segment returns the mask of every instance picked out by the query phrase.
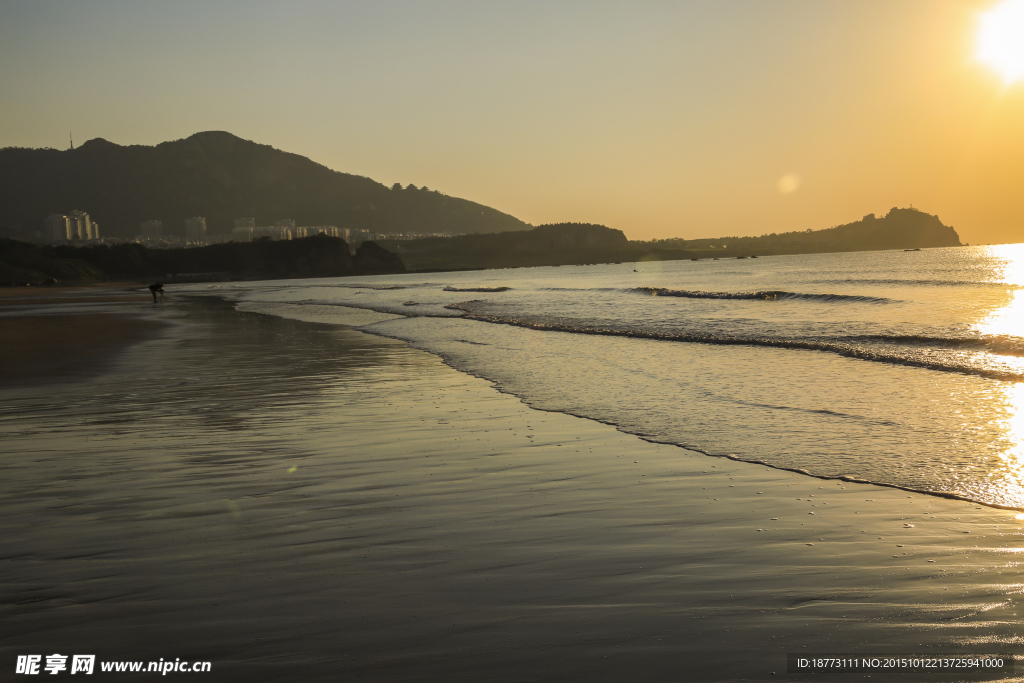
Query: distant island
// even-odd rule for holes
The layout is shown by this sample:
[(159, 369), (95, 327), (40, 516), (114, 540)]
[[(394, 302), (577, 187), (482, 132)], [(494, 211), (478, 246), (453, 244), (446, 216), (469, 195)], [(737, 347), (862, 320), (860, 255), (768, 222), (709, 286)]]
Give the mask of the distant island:
[(767, 234), (756, 237), (725, 237), (709, 239), (674, 239), (656, 240), (648, 244), (658, 249), (689, 250), (721, 256), (723, 251), (738, 255), (742, 253), (749, 255), (790, 254), (963, 246), (954, 228), (943, 224), (938, 217), (913, 208), (893, 208), (881, 219), (870, 213), (858, 221), (826, 229)]
[(488, 235), (468, 235), (446, 238), (427, 238), (408, 241), (380, 239), (380, 245), (398, 254), (409, 270), (432, 270), (568, 265), (595, 263), (754, 257), (771, 255), (962, 246), (958, 235), (952, 227), (946, 226), (935, 216), (913, 209), (893, 208), (885, 217), (877, 218), (871, 213), (859, 221), (827, 229), (768, 234), (757, 237), (728, 237), (701, 239), (672, 239), (648, 241), (630, 241), (621, 231), (600, 225), (567, 223), (541, 226), (529, 231)]
[(333, 226), (354, 232), (422, 234), (488, 233), (530, 229), (530, 224), (489, 207), (411, 184), (386, 186), (368, 178), (334, 171), (307, 158), (243, 139), (226, 132), (210, 131), (154, 146), (122, 146), (97, 137), (69, 150), (12, 148), (0, 149), (0, 229), (7, 238), (30, 240), (48, 215), (84, 211), (101, 226), (103, 237), (135, 237), (142, 223), (161, 222), (166, 233), (185, 235), (185, 220), (201, 215), (211, 234), (230, 234), (238, 217), (253, 217), (257, 225), (269, 225), (286, 218), (298, 225)]

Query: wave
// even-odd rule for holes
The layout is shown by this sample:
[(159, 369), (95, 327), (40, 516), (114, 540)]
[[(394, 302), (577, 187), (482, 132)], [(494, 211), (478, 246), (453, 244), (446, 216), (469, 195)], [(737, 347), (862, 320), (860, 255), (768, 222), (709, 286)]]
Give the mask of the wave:
[(944, 280), (940, 279), (926, 279), (864, 278), (846, 278), (844, 279), (822, 279), (807, 281), (816, 284), (865, 285), (906, 286), (973, 286), (994, 287), (1014, 289), (1021, 289), (1021, 285), (1013, 284), (997, 281)]
[[(512, 391), (498, 385), (498, 390), (516, 394), (532, 407), (553, 412), (562, 412), (613, 424), (620, 429), (652, 443), (669, 444), (710, 456), (751, 463), (822, 479), (884, 487), (984, 505), (993, 508), (1018, 511), (1024, 508), (986, 499), (985, 495), (963, 491), (948, 491), (941, 488), (941, 482), (913, 484), (898, 481), (887, 481), (888, 474), (879, 473), (856, 476), (850, 473), (813, 471), (816, 465), (795, 466), (755, 456), (709, 448), (685, 442), (686, 437), (679, 438), (648, 433), (641, 427), (632, 427), (607, 418), (597, 418), (583, 411), (566, 408), (547, 408), (535, 405), (527, 393)], [(915, 365), (948, 371), (965, 372), (965, 368), (939, 367), (906, 359), (873, 357), (844, 352), (839, 343), (773, 339), (745, 339), (737, 337), (702, 335), (660, 334), (636, 330), (589, 328), (533, 322), (511, 318), (501, 319), (472, 313), (470, 301), (445, 307), (466, 313), (466, 319), (500, 323), (538, 329), (588, 334), (604, 334), (674, 341), (693, 341), (702, 343), (739, 344), (823, 350), (868, 360), (881, 360), (906, 365)], [(945, 338), (937, 336), (891, 335), (863, 335), (859, 337), (844, 337), (843, 341), (859, 340), (863, 342), (909, 345), (938, 345), (993, 344), (1000, 343), (1023, 344), (1024, 340), (1000, 337), (978, 338)], [(828, 410), (819, 410), (739, 400), (738, 403), (775, 409), (819, 413), (845, 419), (877, 421), (871, 418)], [(393, 338), (405, 338), (392, 332), (375, 329), (372, 325), (360, 327), (363, 331)], [(491, 346), (486, 342), (453, 337), (452, 342), (477, 346)], [(450, 365), (458, 368), (459, 364), (446, 353), (435, 351)], [(316, 302), (321, 305), (357, 308), (363, 307), (333, 302)], [(303, 302), (288, 302), (288, 305), (309, 305), (315, 303), (308, 300)], [(995, 376), (992, 372), (969, 372), (975, 374)], [(890, 425), (896, 424), (883, 419), (877, 424)]]
[(877, 297), (852, 295), (801, 293), (773, 290), (746, 292), (716, 292), (685, 290), (676, 290), (654, 287), (639, 287), (630, 291), (657, 296), (679, 297), (684, 298), (725, 300), (731, 299), (740, 300), (763, 300), (767, 301), (786, 300), (803, 300), (825, 302), (851, 302), (880, 304), (893, 303), (892, 299)]
[(345, 289), (363, 289), (379, 291), (398, 290), (406, 289), (406, 286), (398, 285), (380, 285), (343, 283), (341, 284), (319, 285), (322, 287), (331, 287)]
[[(735, 336), (711, 333), (689, 332), (665, 332), (626, 327), (598, 327), (555, 321), (540, 321), (475, 313), (470, 307), (471, 302), (445, 305), (446, 309), (462, 311), (466, 319), (538, 330), (580, 334), (726, 346), (746, 346), (829, 352), (848, 358), (971, 375), (1006, 381), (1024, 381), (1024, 372), (969, 364), (958, 358), (937, 358), (928, 354), (917, 355), (895, 352), (916, 345), (897, 341), (912, 339), (924, 340), (928, 337), (905, 337), (880, 335), (829, 339), (792, 339), (769, 337)], [(1024, 355), (1024, 340), (1009, 338), (984, 338), (975, 340), (950, 338), (942, 340), (953, 348), (969, 349), (972, 342), (975, 349), (990, 350), (983, 345), (1001, 342), (1013, 346), (1022, 352), (1007, 355)], [(864, 341), (887, 342), (890, 348), (863, 346)], [(896, 344), (904, 348), (894, 350)]]
[(1024, 338), (1004, 335), (996, 336), (966, 337), (940, 337), (912, 335), (856, 335), (842, 338), (846, 341), (887, 344), (969, 351), (986, 351), (994, 354), (1020, 357), (1024, 355)]
[(462, 288), (450, 286), (446, 286), (442, 291), (457, 292), (502, 292), (511, 290), (513, 288), (507, 286), (489, 287), (470, 287)]

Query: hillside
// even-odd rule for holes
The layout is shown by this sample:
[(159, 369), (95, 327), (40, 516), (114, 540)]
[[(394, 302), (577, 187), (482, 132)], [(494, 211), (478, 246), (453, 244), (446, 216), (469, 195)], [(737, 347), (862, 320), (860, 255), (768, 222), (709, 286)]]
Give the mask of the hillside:
[(255, 217), (257, 225), (271, 225), (279, 219), (292, 218), (299, 225), (335, 225), (341, 228), (390, 233), (484, 233), (528, 229), (530, 225), (489, 207), (413, 186), (389, 188), (368, 178), (337, 172), (301, 156), (242, 139), (225, 132), (202, 132), (185, 139), (148, 146), (121, 146), (97, 137), (72, 150), (0, 148), (0, 227), (13, 234), (40, 229), (45, 215), (81, 209), (100, 225), (103, 236), (134, 236), (141, 221), (162, 220), (167, 234), (183, 234), (183, 220), (192, 216), (205, 216), (210, 233), (229, 233), (236, 217)]
[(912, 209), (894, 208), (881, 220), (870, 214), (860, 221), (828, 229), (763, 235), (759, 237), (727, 237), (690, 240), (680, 239), (629, 241), (621, 231), (598, 225), (568, 223), (542, 226), (523, 232), (400, 241), (384, 240), (381, 244), (401, 257), (410, 270), (539, 266), (595, 263), (742, 257), (789, 254), (960, 246), (959, 237), (954, 229), (945, 225), (935, 216)]
[(463, 269), (544, 266), (620, 261), (623, 254), (631, 254), (629, 242), (622, 231), (598, 225), (566, 223), (540, 226), (532, 230), (485, 235), (466, 235), (447, 238), (428, 238), (410, 241), (382, 240), (381, 245), (398, 254), (410, 269)]
[(893, 208), (882, 219), (870, 214), (858, 221), (821, 230), (767, 234), (755, 237), (723, 237), (717, 238), (656, 240), (649, 243), (653, 248), (699, 251), (721, 256), (724, 249), (730, 255), (754, 255), (832, 252), (962, 246), (959, 237), (954, 228), (944, 225), (938, 217), (912, 208)]

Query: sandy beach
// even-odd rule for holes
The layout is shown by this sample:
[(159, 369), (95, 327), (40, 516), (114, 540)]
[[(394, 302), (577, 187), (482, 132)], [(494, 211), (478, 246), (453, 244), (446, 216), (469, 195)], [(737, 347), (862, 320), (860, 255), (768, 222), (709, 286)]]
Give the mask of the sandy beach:
[(0, 364), (0, 386), (59, 381), (72, 377), (100, 373), (125, 348), (159, 333), (165, 325), (140, 311), (137, 305), (148, 300), (144, 290), (122, 284), (107, 286), (81, 287), (0, 287), (0, 346), (4, 351)]
[[(77, 312), (67, 300), (49, 311), (29, 306), (2, 320), (6, 370), (0, 378), (0, 439), (3, 445), (0, 646), (7, 673), (19, 654), (95, 654), (98, 660), (199, 660), (213, 663), (207, 681), (566, 681), (862, 680), (868, 674), (787, 674), (787, 653), (1013, 653), (1021, 644), (1019, 560), (1024, 534), (1017, 512), (868, 485), (822, 480), (644, 441), (597, 422), (538, 410), (405, 344), (340, 327), (235, 311), (225, 301), (171, 296), (154, 307), (146, 291)], [(874, 673), (873, 680), (1020, 680), (1000, 675), (929, 674), (894, 677)], [(78, 359), (74, 373), (36, 360), (33, 355)], [(148, 674), (97, 673), (97, 677), (132, 681)]]

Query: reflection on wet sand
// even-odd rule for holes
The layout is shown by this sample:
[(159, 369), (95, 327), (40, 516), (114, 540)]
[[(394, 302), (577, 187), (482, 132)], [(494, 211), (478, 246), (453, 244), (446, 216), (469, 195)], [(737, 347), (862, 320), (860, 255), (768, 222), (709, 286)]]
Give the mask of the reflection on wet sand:
[(1024, 499), (1024, 384), (1009, 384), (1002, 387), (1004, 406), (1000, 427), (1004, 436), (1005, 444), (999, 454), (1002, 466), (1006, 499)]
[(339, 328), (234, 312), (220, 302), (176, 302), (165, 308), (174, 333), (131, 348), (113, 373), (62, 387), (4, 389), (0, 429), (6, 453), (3, 459), (0, 579), (4, 588), (0, 651), (7, 662), (23, 653), (96, 653), (100, 659), (209, 659), (218, 681), (449, 680), (785, 680), (786, 652), (1004, 650), (1019, 643), (1017, 560), (1021, 536), (1016, 514), (889, 489), (822, 481), (646, 442), (591, 421), (536, 410), (403, 344)]

